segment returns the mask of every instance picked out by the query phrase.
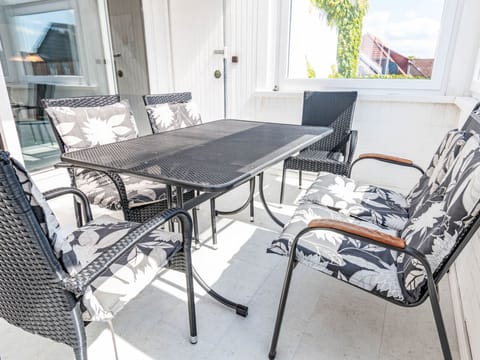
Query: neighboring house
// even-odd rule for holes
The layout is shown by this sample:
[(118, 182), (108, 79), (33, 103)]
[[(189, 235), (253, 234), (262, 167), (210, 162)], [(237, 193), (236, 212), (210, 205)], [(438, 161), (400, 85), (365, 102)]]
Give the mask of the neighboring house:
[(374, 35), (367, 33), (362, 38), (360, 49), (360, 54), (358, 70), (358, 76), (384, 75), (391, 74), (395, 75), (416, 76), (427, 78), (431, 78), (434, 59), (412, 59), (397, 52), (390, 48)]
[(32, 55), (36, 55), (40, 57), (42, 61), (32, 62), (32, 75), (79, 75), (79, 69), (75, 31), (75, 26), (70, 24), (58, 23), (51, 23), (42, 38), (39, 39), (36, 51)]

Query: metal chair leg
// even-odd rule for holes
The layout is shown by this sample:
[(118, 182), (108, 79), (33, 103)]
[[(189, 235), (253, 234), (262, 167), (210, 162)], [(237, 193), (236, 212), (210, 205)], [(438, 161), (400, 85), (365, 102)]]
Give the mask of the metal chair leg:
[(254, 222), (254, 200), (255, 182), (255, 177), (253, 177), (250, 181), (250, 193), (254, 195), (251, 196), (250, 205), (250, 222)]
[(213, 248), (216, 249), (217, 249), (217, 239), (216, 220), (215, 202), (215, 198), (211, 198), (213, 199), (210, 199), (211, 221), (212, 234), (212, 238)]
[(293, 271), (296, 265), (295, 255), (296, 251), (293, 248), (290, 256), (286, 274), (283, 287), (278, 309), (277, 314), (271, 345), (269, 355), (269, 359), (274, 359), (276, 356), (276, 350), (277, 346), (282, 323), (287, 300), (290, 285)]
[(195, 248), (198, 249), (200, 248), (199, 232), (198, 221), (198, 211), (197, 207), (194, 207), (192, 210), (192, 216), (193, 224), (194, 236)]
[(74, 321), (75, 329), (77, 336), (77, 343), (73, 347), (74, 355), (76, 360), (87, 360), (88, 358), (87, 345), (87, 341), (85, 332), (84, 323), (81, 316), (80, 306), (78, 303), (72, 310), (72, 314)]
[(284, 197), (285, 185), (286, 170), (285, 161), (283, 165), (282, 176), (281, 186), (280, 195), (280, 204), (284, 203), (283, 202)]
[(187, 301), (189, 321), (190, 337), (190, 344), (196, 344), (198, 340), (197, 337), (196, 312), (195, 307), (195, 299), (193, 279), (193, 268), (191, 254), (191, 250), (189, 246), (185, 246), (184, 249), (185, 271), (186, 281)]
[(429, 280), (428, 283), (429, 295), (433, 313), (441, 346), (443, 354), (444, 360), (451, 360), (452, 356), (444, 323), (439, 302), (439, 297), (437, 289), (435, 284), (433, 280)]
[(115, 359), (118, 360), (119, 360), (117, 345), (116, 340), (115, 334), (113, 326), (112, 320), (108, 320), (107, 322), (111, 333), (113, 346), (114, 348)]
[(302, 185), (302, 170), (299, 170), (299, 189), (301, 189)]

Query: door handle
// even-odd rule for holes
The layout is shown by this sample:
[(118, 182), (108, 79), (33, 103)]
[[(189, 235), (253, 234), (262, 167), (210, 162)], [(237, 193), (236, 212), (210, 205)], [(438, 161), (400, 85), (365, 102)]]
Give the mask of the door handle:
[(214, 73), (214, 77), (217, 79), (221, 78), (222, 74), (223, 73), (219, 70), (215, 70)]

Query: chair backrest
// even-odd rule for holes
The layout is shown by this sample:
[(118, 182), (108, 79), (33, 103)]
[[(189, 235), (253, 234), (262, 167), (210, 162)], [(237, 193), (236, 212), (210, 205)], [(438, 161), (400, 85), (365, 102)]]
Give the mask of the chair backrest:
[(345, 154), (345, 147), (351, 127), (357, 98), (357, 91), (345, 92), (307, 91), (304, 94), (303, 102), (302, 125), (315, 126), (324, 126), (333, 128), (333, 133), (309, 147), (318, 150), (330, 151), (334, 149)]
[(58, 283), (65, 276), (65, 272), (55, 255), (51, 245), (38, 219), (41, 211), (36, 205), (33, 209), (31, 205), (32, 194), (27, 194), (24, 190), (26, 179), (20, 175), (25, 170), (9, 156), (7, 152), (0, 151), (0, 306), (0, 316), (10, 323), (25, 330), (74, 347), (85, 338), (82, 322), (76, 301), (72, 294), (61, 289)]
[(192, 101), (192, 96), (190, 92), (183, 92), (181, 93), (173, 93), (150, 95), (143, 96), (147, 114), (153, 134), (176, 129), (197, 125), (203, 123), (199, 112), (196, 106)]
[[(50, 107), (70, 107), (74, 108), (85, 107), (96, 107), (101, 106), (112, 105), (120, 102), (120, 95), (100, 95), (98, 96), (89, 96), (75, 97), (52, 99), (42, 99), (41, 102), (42, 106), (46, 109)], [(53, 130), (61, 151), (63, 153), (67, 152), (67, 148), (61, 136), (58, 131), (57, 126), (51, 116), (48, 116), (52, 126)]]
[(472, 131), (476, 133), (480, 134), (480, 103), (477, 103), (476, 105), (470, 114), (468, 118), (462, 128), (463, 130), (468, 131)]
[[(410, 247), (414, 248), (425, 256), (438, 280), (453, 262), (461, 250), (471, 238), (480, 224), (480, 135), (472, 134), (460, 150), (438, 187), (418, 204), (402, 232), (401, 236)], [(401, 255), (398, 259), (400, 280), (404, 283), (406, 291), (405, 296), (409, 301), (416, 301), (424, 294), (426, 287), (426, 279), (422, 265), (411, 257)], [(444, 166), (440, 162), (438, 166)]]

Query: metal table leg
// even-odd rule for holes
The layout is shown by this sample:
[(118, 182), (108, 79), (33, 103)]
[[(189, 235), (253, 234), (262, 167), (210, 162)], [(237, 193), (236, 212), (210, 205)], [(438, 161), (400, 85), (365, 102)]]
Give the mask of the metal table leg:
[(276, 217), (270, 209), (265, 199), (264, 193), (263, 182), (263, 178), (264, 174), (263, 172), (258, 175), (259, 177), (259, 192), (260, 198), (265, 209), (268, 215), (271, 217), (273, 221), (283, 228), (285, 224)]
[[(235, 303), (227, 299), (213, 290), (212, 288), (207, 285), (197, 272), (195, 268), (192, 265), (193, 277), (198, 284), (214, 299), (222, 304), (235, 310), (238, 315), (245, 317), (248, 315), (248, 307), (244, 305)], [(181, 208), (183, 207), (183, 197), (177, 195), (177, 206)], [(182, 188), (178, 186), (176, 188), (177, 194), (182, 194)]]
[(215, 212), (217, 216), (220, 215), (227, 215), (225, 216), (237, 214), (245, 209), (249, 206), (249, 203), (251, 206), (250, 211), (251, 221), (253, 221), (253, 207), (252, 205), (254, 196), (255, 186), (255, 178), (251, 178), (253, 179), (250, 179), (250, 193), (248, 198), (245, 203), (238, 208), (234, 210), (230, 211), (224, 211), (216, 210)]

